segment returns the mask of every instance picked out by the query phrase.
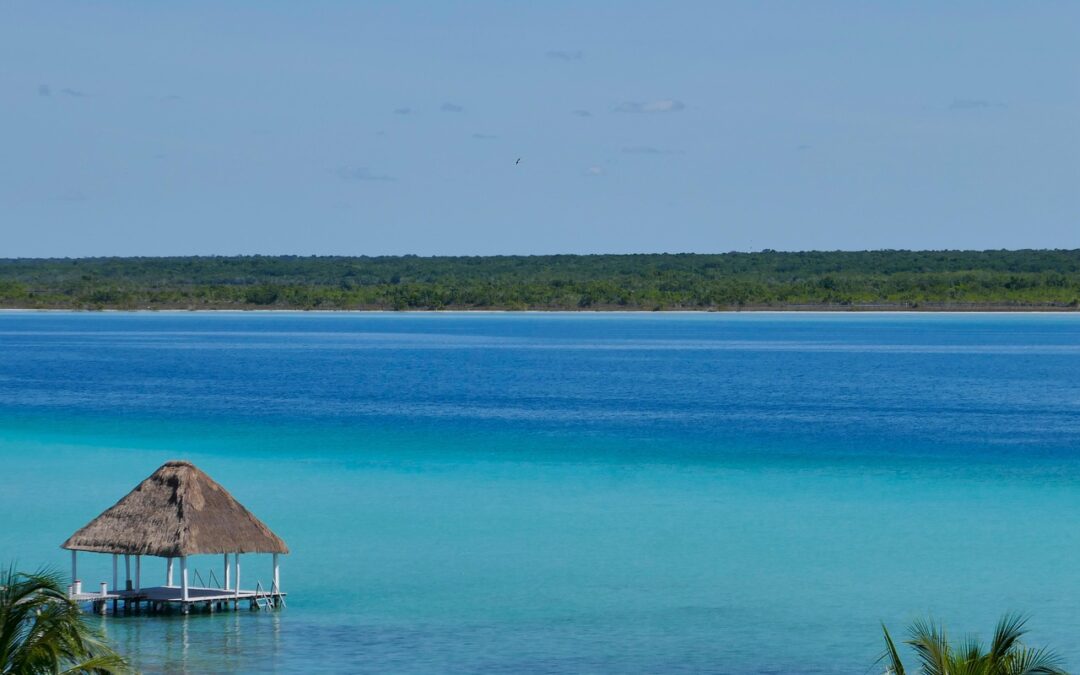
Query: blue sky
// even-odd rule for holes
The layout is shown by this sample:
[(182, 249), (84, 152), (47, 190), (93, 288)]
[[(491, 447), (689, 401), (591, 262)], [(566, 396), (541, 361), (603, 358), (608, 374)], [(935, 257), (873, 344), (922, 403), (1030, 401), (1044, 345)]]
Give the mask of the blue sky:
[(554, 2), (183, 2), (3, 2), (0, 12), (0, 257), (201, 254), (505, 254), (802, 249), (1080, 247), (1080, 3)]

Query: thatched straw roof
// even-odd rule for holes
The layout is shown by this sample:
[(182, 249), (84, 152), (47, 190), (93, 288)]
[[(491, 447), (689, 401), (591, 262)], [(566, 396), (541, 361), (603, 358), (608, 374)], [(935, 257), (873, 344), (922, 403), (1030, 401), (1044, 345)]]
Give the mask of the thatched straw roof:
[(106, 553), (151, 555), (165, 557), (219, 553), (289, 553), (286, 544), (204, 472), (187, 461), (168, 461), (113, 506), (71, 536), (61, 548)]

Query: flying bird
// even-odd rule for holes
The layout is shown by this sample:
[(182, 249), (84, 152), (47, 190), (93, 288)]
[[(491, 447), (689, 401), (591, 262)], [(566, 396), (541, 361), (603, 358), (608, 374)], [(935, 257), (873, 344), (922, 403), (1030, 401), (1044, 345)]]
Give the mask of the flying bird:
[(520, 164), (521, 160), (520, 156), (515, 162), (515, 166), (516, 165)]

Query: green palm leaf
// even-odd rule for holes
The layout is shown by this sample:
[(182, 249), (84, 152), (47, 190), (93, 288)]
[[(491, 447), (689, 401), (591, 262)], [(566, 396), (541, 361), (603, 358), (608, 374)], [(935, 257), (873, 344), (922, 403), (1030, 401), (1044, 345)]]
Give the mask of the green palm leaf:
[(943, 627), (939, 626), (932, 621), (919, 619), (913, 622), (909, 628), (909, 638), (905, 643), (912, 647), (920, 661), (921, 671), (927, 675), (952, 675), (950, 671), (951, 659), (950, 648)]
[[(997, 624), (989, 649), (985, 649), (980, 640), (970, 637), (951, 645), (943, 626), (931, 620), (918, 619), (910, 625), (906, 642), (919, 661), (919, 673), (926, 675), (1066, 675), (1060, 657), (1050, 650), (1029, 648), (1022, 644), (1027, 618), (1019, 614), (1006, 614)], [(887, 628), (882, 624), (886, 649), (877, 662), (886, 661), (886, 675), (905, 675), (905, 669), (898, 650)]]
[(49, 673), (124, 673), (129, 671), (126, 662), (109, 647), (102, 636), (85, 622), (77, 604), (68, 598), (59, 575), (51, 572), (20, 573), (11, 567), (0, 571), (0, 674), (14, 673), (30, 675)]
[(1013, 657), (1008, 668), (1004, 671), (1005, 675), (1068, 675), (1063, 667), (1061, 658), (1055, 653), (1045, 648), (1036, 649), (1028, 648), (1022, 648), (1014, 651)]
[(905, 670), (897, 649), (886, 626), (882, 622), (882, 628), (886, 645), (886, 652), (879, 658), (878, 662), (887, 661), (886, 672), (887, 675), (906, 675)]

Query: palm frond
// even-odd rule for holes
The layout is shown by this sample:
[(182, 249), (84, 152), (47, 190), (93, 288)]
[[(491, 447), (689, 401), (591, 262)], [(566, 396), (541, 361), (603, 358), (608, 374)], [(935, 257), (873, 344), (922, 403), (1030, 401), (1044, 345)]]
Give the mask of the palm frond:
[(909, 628), (909, 638), (905, 643), (912, 647), (920, 661), (923, 672), (927, 675), (950, 675), (951, 652), (944, 628), (929, 620), (920, 619), (913, 622)]
[(1046, 648), (1033, 649), (1018, 646), (1013, 652), (1006, 668), (1000, 672), (1004, 675), (1067, 675), (1067, 671), (1064, 670), (1063, 661), (1059, 655)]
[(991, 662), (995, 664), (1005, 658), (1026, 632), (1025, 627), (1027, 619), (1024, 615), (1017, 613), (1006, 613), (999, 621), (996, 627), (989, 655)]
[(905, 670), (897, 649), (886, 626), (883, 622), (881, 625), (886, 645), (886, 650), (879, 658), (877, 662), (887, 661), (886, 668), (887, 675), (905, 675)]
[(61, 575), (45, 569), (30, 573), (17, 572), (13, 565), (0, 571), (0, 673), (49, 673), (72, 672), (97, 673), (123, 673), (129, 671), (126, 662), (110, 648), (102, 635), (85, 622), (77, 603), (68, 598)]
[(987, 670), (988, 661), (981, 642), (976, 637), (967, 637), (955, 647), (951, 651), (948, 671), (950, 675), (988, 675)]
[(72, 675), (82, 673), (123, 673), (128, 672), (128, 666), (125, 660), (117, 654), (102, 654), (88, 659), (71, 667), (66, 670), (62, 671), (60, 675)]
[[(1058, 654), (1046, 648), (1036, 649), (1027, 648), (1020, 641), (1026, 631), (1027, 618), (1022, 614), (1010, 613), (1002, 617), (995, 629), (993, 640), (987, 650), (976, 637), (968, 637), (950, 645), (944, 626), (930, 619), (920, 619), (912, 622), (908, 629), (908, 638), (905, 642), (919, 659), (919, 672), (925, 675), (1065, 675), (1063, 661)], [(886, 626), (882, 624), (886, 648), (876, 663), (886, 662), (886, 675), (905, 675), (899, 652)]]

